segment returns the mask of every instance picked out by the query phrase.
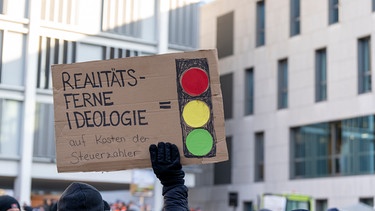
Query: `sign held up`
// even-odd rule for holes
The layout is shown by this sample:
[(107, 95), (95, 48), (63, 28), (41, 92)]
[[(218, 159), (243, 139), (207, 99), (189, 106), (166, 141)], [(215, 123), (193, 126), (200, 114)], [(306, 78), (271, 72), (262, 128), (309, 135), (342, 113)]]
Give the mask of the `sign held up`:
[(58, 172), (102, 171), (108, 171), (151, 167), (148, 147), (161, 141), (175, 143), (179, 147), (182, 165), (213, 163), (227, 160), (228, 156), (225, 135), (223, 106), (218, 69), (217, 50), (202, 50), (191, 52), (177, 53), (77, 63), (52, 65), (55, 125), (56, 153)]

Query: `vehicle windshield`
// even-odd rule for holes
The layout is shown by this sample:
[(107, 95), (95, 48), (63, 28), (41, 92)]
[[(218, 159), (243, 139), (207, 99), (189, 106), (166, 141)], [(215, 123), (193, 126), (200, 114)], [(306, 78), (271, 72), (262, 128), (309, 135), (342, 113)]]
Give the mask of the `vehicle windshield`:
[(287, 200), (287, 202), (286, 211), (290, 211), (296, 209), (304, 209), (308, 210), (310, 209), (309, 204), (309, 202), (307, 201), (301, 201)]

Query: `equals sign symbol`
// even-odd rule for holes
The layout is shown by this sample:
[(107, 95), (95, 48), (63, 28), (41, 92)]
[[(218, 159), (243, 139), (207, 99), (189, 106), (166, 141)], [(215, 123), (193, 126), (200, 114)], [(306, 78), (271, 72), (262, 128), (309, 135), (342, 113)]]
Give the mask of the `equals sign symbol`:
[(160, 108), (161, 109), (170, 109), (171, 107), (171, 101), (166, 101), (164, 102), (159, 102)]

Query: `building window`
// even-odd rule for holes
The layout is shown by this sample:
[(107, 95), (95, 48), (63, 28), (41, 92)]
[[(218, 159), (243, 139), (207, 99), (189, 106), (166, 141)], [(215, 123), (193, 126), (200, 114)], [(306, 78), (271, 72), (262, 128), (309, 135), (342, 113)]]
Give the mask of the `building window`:
[(372, 0), (372, 11), (375, 11), (375, 0)]
[(262, 132), (260, 132), (255, 134), (255, 153), (254, 151), (255, 159), (255, 168), (254, 172), (255, 174), (255, 178), (254, 176), (255, 181), (264, 181), (264, 173), (265, 169), (264, 162), (264, 133)]
[(3, 14), (7, 16), (7, 17), (18, 18), (28, 18), (28, 13), (29, 13), (28, 9), (29, 9), (30, 0), (15, 0), (17, 1), (11, 0), (0, 0), (0, 14)]
[(253, 210), (253, 205), (252, 201), (244, 201), (243, 204), (243, 211), (253, 211), (254, 209)]
[(291, 130), (291, 157), (292, 159), (291, 178), (310, 178), (343, 175), (375, 174), (375, 125), (374, 116), (372, 115), (338, 121), (321, 123), (293, 128)]
[(231, 119), (233, 115), (232, 107), (233, 105), (233, 73), (228, 73), (230, 74), (221, 75), (220, 78), (222, 94), (223, 98), (224, 110), (224, 115), (225, 119)]
[(2, 64), (0, 68), (1, 74), (0, 76), (1, 84), (4, 84), (16, 86), (24, 86), (24, 78), (26, 46), (26, 35), (24, 34), (10, 31), (6, 31), (5, 37), (0, 34), (0, 45), (2, 53), (0, 53), (0, 60), (1, 64)]
[(67, 24), (76, 25), (79, 11), (78, 10), (78, 4), (73, 0), (63, 0), (65, 1), (57, 0), (42, 0), (41, 17), (42, 20), (60, 23)]
[(22, 103), (14, 100), (0, 99), (0, 157), (4, 156), (7, 157), (18, 157), (20, 154), (19, 150), (21, 134), (20, 132), (22, 128)]
[(50, 65), (55, 64), (61, 64), (74, 63), (76, 60), (76, 42), (69, 41), (58, 39), (51, 38), (47, 37), (40, 37), (39, 43), (38, 64), (37, 88), (44, 89), (52, 89), (52, 80), (50, 68)]
[(53, 104), (37, 103), (36, 107), (34, 140), (33, 157), (38, 158), (44, 158), (53, 159), (56, 157), (55, 152), (55, 147), (54, 124), (54, 115)]
[(110, 47), (106, 47), (105, 50), (106, 50), (105, 55), (103, 58), (104, 59), (112, 59), (121, 58), (130, 57), (134, 57), (139, 55), (139, 52), (135, 50), (124, 49), (120, 48)]
[(371, 82), (372, 84), (371, 77), (371, 39), (370, 37), (366, 37), (358, 40), (358, 92), (359, 94), (369, 92), (371, 91)]
[(245, 111), (245, 115), (248, 115), (253, 114), (254, 110), (254, 73), (253, 68), (248, 68), (250, 69), (246, 69), (245, 74)]
[[(142, 32), (143, 24), (146, 24), (147, 22), (142, 16), (147, 14), (143, 14), (141, 9), (139, 0), (103, 0), (102, 17), (103, 17), (102, 24), (102, 31), (138, 38), (142, 38)], [(151, 14), (146, 15), (149, 17), (154, 17), (154, 13), (152, 10)], [(153, 8), (153, 5), (147, 5), (151, 8)], [(155, 27), (152, 24), (149, 28)], [(153, 36), (150, 40), (154, 40)], [(150, 20), (148, 17), (148, 22), (150, 22)], [(143, 10), (147, 12), (149, 10)], [(151, 19), (151, 23), (153, 22)]]
[(171, 7), (169, 11), (169, 33), (168, 40), (169, 38), (169, 43), (172, 47), (179, 48), (179, 46), (193, 48), (197, 48), (198, 46), (199, 16), (199, 8), (200, 8), (198, 3), (193, 3), (185, 1), (170, 1)]
[(333, 24), (338, 22), (339, 20), (339, 0), (329, 0), (329, 24)]
[(279, 60), (278, 65), (278, 109), (288, 108), (288, 63), (287, 59), (281, 59), (283, 60)]
[(363, 203), (371, 207), (374, 207), (374, 198), (372, 197), (363, 197), (359, 199), (359, 202)]
[(318, 50), (315, 53), (315, 98), (316, 102), (323, 101), (327, 100), (327, 59), (326, 48)]
[(4, 14), (4, 8), (3, 10), (4, 5), (3, 7), (4, 3), (4, 0), (0, 0), (0, 14)]
[(316, 199), (316, 211), (327, 211), (328, 207), (328, 200), (326, 199)]
[(300, 34), (300, 0), (290, 0), (290, 36), (294, 36)]
[(265, 34), (266, 36), (265, 28), (266, 24), (265, 3), (265, 1), (263, 0), (256, 2), (256, 45), (257, 47), (265, 45)]
[(4, 33), (1, 29), (0, 31), (0, 82), (3, 81), (1, 76), (3, 71), (2, 70), (3, 63), (2, 60), (3, 48), (4, 50), (3, 45), (3, 33)]
[(232, 137), (226, 137), (227, 146), (229, 159), (226, 161), (214, 164), (214, 183), (215, 185), (226, 184), (231, 184), (232, 178), (231, 173), (232, 165), (231, 161), (232, 147)]
[(217, 35), (216, 44), (218, 52), (218, 57), (221, 58), (233, 55), (234, 49), (234, 12), (230, 12), (217, 18)]

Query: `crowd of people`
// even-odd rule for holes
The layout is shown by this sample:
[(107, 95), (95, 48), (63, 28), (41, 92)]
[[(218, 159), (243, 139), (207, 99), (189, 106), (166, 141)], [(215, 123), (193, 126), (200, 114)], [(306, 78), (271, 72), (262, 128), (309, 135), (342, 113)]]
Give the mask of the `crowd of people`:
[[(150, 205), (148, 205), (138, 206), (135, 202), (131, 201), (127, 203), (124, 202), (124, 201), (118, 200), (117, 201), (113, 203), (109, 203), (110, 211), (151, 211), (151, 209)], [(23, 205), (23, 210), (26, 211), (54, 211), (55, 209), (53, 208), (57, 206), (57, 200), (51, 199), (45, 199), (43, 203), (44, 204), (36, 205), (38, 206), (33, 206)]]
[[(169, 143), (159, 142), (158, 145), (153, 144), (149, 146), (150, 159), (154, 173), (163, 186), (162, 194), (164, 198), (163, 211), (189, 211), (187, 198), (188, 196), (188, 188), (184, 185), (185, 181), (184, 179), (185, 175), (180, 162), (180, 156), (179, 151), (176, 145)], [(65, 190), (62, 194), (57, 203), (55, 203), (50, 207), (50, 211), (111, 211), (111, 206), (102, 197), (99, 191), (94, 187), (88, 184), (80, 182), (72, 182)], [(21, 209), (18, 201), (15, 198), (5, 195), (0, 197), (0, 211), (20, 211)], [(140, 211), (139, 207), (132, 204), (125, 209), (128, 211)], [(33, 211), (32, 207), (26, 207), (31, 209), (26, 211)]]
[[(164, 199), (163, 211), (191, 211), (193, 210), (188, 208), (188, 190), (184, 183), (184, 178), (185, 174), (180, 163), (180, 155), (177, 146), (173, 144), (160, 142), (158, 145), (151, 145), (149, 148), (152, 168), (156, 176), (160, 181), (163, 186), (162, 194)], [(131, 202), (126, 205), (120, 201), (111, 205), (108, 204), (102, 197), (99, 191), (94, 187), (88, 184), (79, 182), (74, 182), (68, 186), (62, 194), (57, 203), (52, 203), (34, 209), (35, 208), (24, 206), (24, 210), (29, 211), (111, 211), (141, 211), (140, 207)], [(21, 211), (21, 207), (18, 201), (14, 198), (8, 195), (0, 196), (0, 211)], [(309, 211), (305, 209), (297, 209), (291, 211)], [(265, 209), (262, 211), (271, 211)]]
[(130, 201), (128, 201), (130, 202), (126, 204), (126, 203), (120, 200), (118, 200), (114, 203), (110, 204), (111, 210), (112, 211), (151, 211), (151, 208), (148, 204), (140, 206), (135, 203), (136, 202)]

